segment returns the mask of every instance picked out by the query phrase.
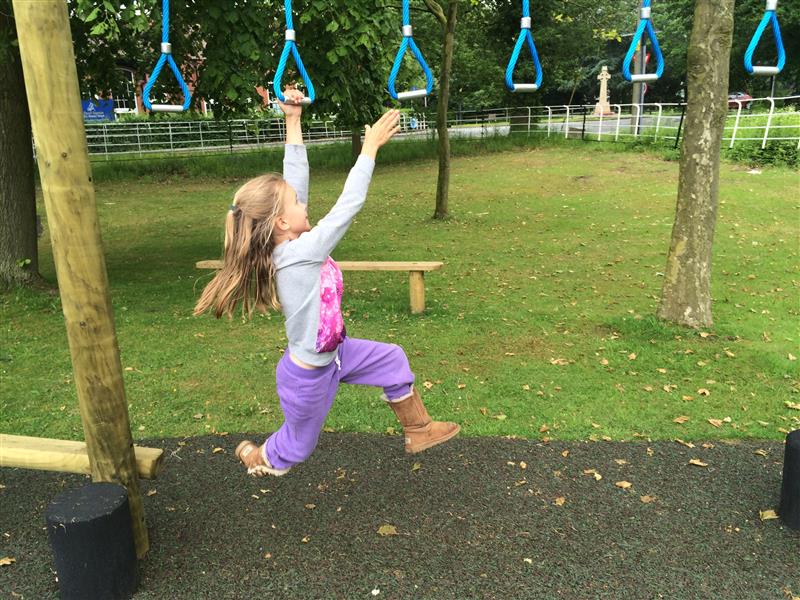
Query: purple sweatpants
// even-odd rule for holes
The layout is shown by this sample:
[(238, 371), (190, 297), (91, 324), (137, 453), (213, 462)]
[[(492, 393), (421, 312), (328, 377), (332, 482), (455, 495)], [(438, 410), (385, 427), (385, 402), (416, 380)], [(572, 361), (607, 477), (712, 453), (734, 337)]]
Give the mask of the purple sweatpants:
[(338, 359), (325, 367), (312, 370), (302, 368), (292, 361), (287, 350), (277, 366), (276, 373), (277, 391), (285, 421), (278, 430), (266, 440), (266, 453), (270, 464), (277, 469), (284, 469), (304, 461), (310, 456), (317, 444), (319, 435), (336, 394), (340, 382), (381, 387), (389, 401), (401, 399), (409, 395), (415, 378), (403, 349), (397, 345), (346, 337), (338, 348)]

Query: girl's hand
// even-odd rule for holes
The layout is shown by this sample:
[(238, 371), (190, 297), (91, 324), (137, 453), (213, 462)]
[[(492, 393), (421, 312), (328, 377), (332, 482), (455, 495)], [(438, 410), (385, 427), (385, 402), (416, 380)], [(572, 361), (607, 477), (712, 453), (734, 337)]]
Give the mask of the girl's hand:
[(389, 141), (400, 129), (399, 123), (400, 113), (398, 109), (391, 109), (382, 115), (372, 126), (366, 125), (364, 142), (362, 148), (362, 154), (375, 159), (379, 148)]
[(303, 93), (296, 89), (294, 85), (288, 85), (284, 90), (284, 97), (287, 102), (282, 102), (278, 99), (278, 104), (284, 113), (286, 118), (300, 118), (302, 111), (302, 107), (299, 103), (305, 95)]

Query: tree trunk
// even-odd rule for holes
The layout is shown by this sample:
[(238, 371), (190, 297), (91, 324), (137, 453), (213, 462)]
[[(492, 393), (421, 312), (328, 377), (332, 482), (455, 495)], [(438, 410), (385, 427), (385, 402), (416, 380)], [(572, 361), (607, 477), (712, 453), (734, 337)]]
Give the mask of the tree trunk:
[(362, 145), (361, 132), (359, 126), (354, 126), (351, 131), (351, 147), (353, 162), (357, 160), (360, 154), (362, 149)]
[(449, 91), (455, 40), (455, 31), (457, 19), (458, 0), (449, 0), (447, 9), (446, 22), (443, 26), (443, 47), (437, 107), (437, 128), (439, 165), (435, 211), (433, 217), (437, 219), (444, 219), (448, 217), (448, 204), (450, 169), (450, 144), (447, 123), (447, 114), (449, 102)]
[(0, 0), (0, 287), (32, 283), (38, 280), (38, 256), (33, 154), (31, 138), (31, 127), (21, 62), (17, 48), (10, 43), (16, 38), (10, 4)]
[(687, 106), (680, 162), (677, 206), (658, 315), (661, 319), (692, 327), (708, 327), (712, 326), (711, 286), (712, 245), (717, 213), (721, 138), (726, 117), (730, 53), (732, 39), (734, 0), (696, 0), (693, 26), (687, 56)]

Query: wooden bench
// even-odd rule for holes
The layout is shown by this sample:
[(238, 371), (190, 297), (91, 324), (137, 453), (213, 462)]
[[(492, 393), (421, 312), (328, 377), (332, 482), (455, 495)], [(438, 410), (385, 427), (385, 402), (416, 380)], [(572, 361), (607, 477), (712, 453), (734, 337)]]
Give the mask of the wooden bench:
[[(13, 467), (84, 474), (91, 474), (90, 464), (85, 442), (0, 434), (0, 467)], [(162, 468), (163, 450), (159, 449), (134, 446), (135, 460), (139, 477), (146, 479), (155, 479)]]
[[(425, 271), (432, 271), (442, 269), (443, 262), (397, 261), (336, 261), (342, 270), (355, 271), (407, 271), (409, 275), (409, 287), (411, 312), (415, 314), (425, 312), (425, 298), (424, 275)], [(222, 265), (222, 260), (204, 260), (196, 263), (196, 267), (200, 269), (220, 269)]]

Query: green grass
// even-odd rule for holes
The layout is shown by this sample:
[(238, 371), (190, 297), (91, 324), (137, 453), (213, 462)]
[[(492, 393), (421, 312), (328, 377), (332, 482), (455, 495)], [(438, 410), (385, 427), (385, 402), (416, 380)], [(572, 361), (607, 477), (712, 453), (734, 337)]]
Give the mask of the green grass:
[[(741, 166), (723, 164), (714, 258), (714, 329), (702, 332), (669, 326), (654, 319), (674, 213), (678, 165), (651, 155), (617, 152), (603, 144), (554, 145), (454, 158), (448, 222), (431, 221), (437, 168), (431, 144), (391, 144), (379, 161), (367, 203), (333, 257), (352, 260), (444, 260), (445, 268), (426, 277), (428, 311), (420, 317), (408, 314), (408, 279), (403, 273), (345, 273), (346, 324), (350, 335), (400, 343), (407, 350), (432, 415), (459, 420), (466, 435), (509, 435), (563, 439), (779, 438), (800, 425), (800, 413), (786, 404), (800, 402), (797, 361), (798, 349), (798, 173), (772, 167), (755, 176)], [(233, 193), (249, 174), (280, 167), (275, 155), (234, 156), (230, 164), (211, 157), (183, 162), (183, 171), (148, 173), (137, 181), (124, 162), (96, 170), (97, 200), (134, 437), (197, 435), (214, 431), (270, 431), (282, 421), (274, 384), (274, 368), (285, 342), (281, 315), (260, 316), (249, 322), (193, 318), (190, 311), (210, 273), (194, 270), (195, 260), (219, 257), (224, 215)], [(80, 439), (82, 435), (59, 296), (19, 289), (0, 294), (0, 432)], [(326, 425), (339, 431), (382, 431), (398, 426), (374, 389), (343, 385)], [(348, 157), (334, 148), (312, 148), (311, 221), (321, 218), (340, 192)], [(456, 154), (500, 149), (526, 140), (471, 142), (455, 146)], [(48, 237), (41, 244), (41, 270), (48, 280), (55, 281)], [(706, 420), (731, 418), (717, 429)], [(672, 421), (681, 414), (690, 417), (684, 425)]]

